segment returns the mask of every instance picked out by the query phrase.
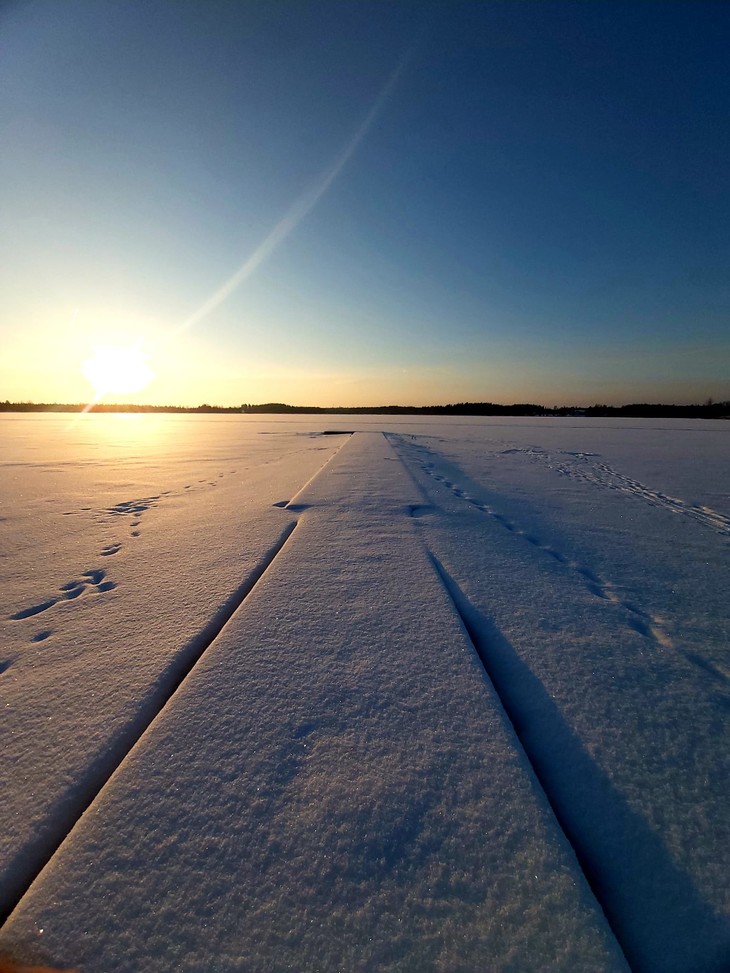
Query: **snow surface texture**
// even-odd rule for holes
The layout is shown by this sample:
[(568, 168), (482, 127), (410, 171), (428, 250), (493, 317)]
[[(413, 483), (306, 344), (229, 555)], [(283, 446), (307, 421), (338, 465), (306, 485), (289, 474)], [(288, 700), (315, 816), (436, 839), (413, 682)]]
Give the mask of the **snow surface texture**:
[[(381, 434), (363, 434), (352, 439), (322, 474), (289, 505), (302, 516), (299, 526), (256, 588), (86, 814), (6, 928), (10, 942), (35, 942), (42, 927), (44, 949), (85, 970), (202, 970), (346, 969), (471, 970), (492, 965), (503, 968), (623, 969), (621, 955), (517, 743), (445, 591), (419, 542), (408, 512), (417, 497), (412, 483)], [(78, 930), (104, 930), (103, 936), (79, 937)]]
[(206, 423), (182, 423), (173, 417), (41, 417), (2, 419), (7, 460), (2, 462), (2, 550), (0, 600), (2, 627), (0, 735), (3, 741), (0, 779), (3, 807), (0, 835), (0, 914), (7, 911), (132, 744), (187, 667), (238, 603), (295, 523), (293, 517), (272, 504), (285, 501), (332, 456), (343, 437), (261, 436), (271, 424), (233, 426), (225, 417)]
[(672, 972), (730, 970), (728, 851), (730, 847), (730, 741), (727, 730), (729, 695), (730, 572), (728, 568), (730, 455), (726, 425), (685, 423), (663, 430), (640, 424), (593, 428), (532, 424), (529, 443), (513, 435), (495, 437), (496, 428), (465, 438), (390, 436), (421, 488), (423, 503), (414, 514), (532, 763), (634, 970)]
[[(730, 430), (725, 424), (556, 420), (392, 420), (386, 417), (252, 421), (227, 416), (221, 426), (178, 419), (179, 446), (129, 459), (137, 431), (114, 453), (105, 432), (106, 475), (76, 446), (65, 450), (66, 475), (43, 473), (54, 483), (70, 480), (83, 503), (140, 533), (135, 540), (103, 534), (92, 515), (62, 535), (59, 515), (40, 516), (43, 462), (2, 468), (13, 501), (0, 528), (11, 554), (3, 595), (11, 666), (0, 677), (0, 691), (17, 674), (4, 750), (3, 794), (15, 791), (8, 828), (44, 845), (49, 862), (0, 934), (0, 948), (84, 970), (625, 970), (655, 973), (718, 973), (729, 968), (728, 896), (728, 573)], [(31, 627), (66, 612), (88, 654), (62, 662), (49, 652), (60, 628), (34, 643)], [(353, 437), (286, 509), (284, 481), (307, 481), (344, 440), (304, 434), (327, 426), (388, 431)], [(165, 672), (163, 692), (126, 686), (130, 636), (135, 670)], [(216, 504), (227, 458), (249, 465), (246, 478)], [(217, 638), (210, 620), (233, 590), (228, 615), (263, 571), (261, 579)], [(162, 613), (167, 623), (151, 624), (130, 602), (135, 584), (149, 588), (147, 613)], [(51, 577), (81, 551), (87, 559), (52, 594)], [(19, 857), (13, 874), (20, 894), (39, 866)], [(129, 714), (124, 748), (107, 743), (125, 706)], [(194, 506), (186, 498), (201, 473), (217, 467)], [(97, 797), (56, 854), (51, 851), (100, 787)], [(181, 657), (171, 685), (159, 635), (167, 637), (167, 658)], [(112, 504), (121, 476), (140, 487)], [(91, 574), (128, 559), (125, 577)], [(161, 712), (126, 759), (122, 755), (160, 707)], [(165, 706), (171, 690), (204, 648), (202, 658)], [(21, 787), (12, 762), (19, 760), (33, 787)], [(188, 632), (193, 591), (200, 626)], [(45, 799), (46, 784), (71, 806)], [(86, 615), (68, 613), (75, 604), (90, 606)], [(45, 447), (29, 432), (27, 449)]]

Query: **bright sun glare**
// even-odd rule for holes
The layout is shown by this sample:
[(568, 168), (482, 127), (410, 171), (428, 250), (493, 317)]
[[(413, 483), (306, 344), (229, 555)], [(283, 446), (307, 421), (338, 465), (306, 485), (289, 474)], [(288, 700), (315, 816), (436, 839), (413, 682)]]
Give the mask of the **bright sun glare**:
[(110, 394), (128, 394), (142, 391), (155, 376), (148, 363), (146, 354), (142, 352), (138, 345), (131, 346), (106, 346), (97, 348), (93, 356), (83, 362), (83, 373), (94, 389), (97, 398)]

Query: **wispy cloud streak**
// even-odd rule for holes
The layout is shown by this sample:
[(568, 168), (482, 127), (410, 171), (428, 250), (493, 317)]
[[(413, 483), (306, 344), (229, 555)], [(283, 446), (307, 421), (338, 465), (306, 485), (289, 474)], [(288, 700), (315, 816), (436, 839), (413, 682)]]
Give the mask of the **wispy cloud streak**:
[(369, 111), (343, 148), (314, 184), (298, 198), (283, 217), (236, 271), (179, 326), (176, 333), (181, 333), (193, 327), (206, 317), (244, 283), (289, 235), (315, 206), (336, 180), (376, 121), (399, 81), (416, 48), (414, 44), (403, 56), (383, 86)]

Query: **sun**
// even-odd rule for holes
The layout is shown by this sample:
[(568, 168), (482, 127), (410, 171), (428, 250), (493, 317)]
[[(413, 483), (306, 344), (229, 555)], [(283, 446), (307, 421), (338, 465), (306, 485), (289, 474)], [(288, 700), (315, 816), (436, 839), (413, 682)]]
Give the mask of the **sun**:
[(85, 360), (83, 364), (83, 373), (94, 389), (98, 399), (109, 394), (128, 394), (142, 391), (154, 377), (146, 356), (137, 343), (129, 346), (108, 346), (98, 347), (92, 357)]

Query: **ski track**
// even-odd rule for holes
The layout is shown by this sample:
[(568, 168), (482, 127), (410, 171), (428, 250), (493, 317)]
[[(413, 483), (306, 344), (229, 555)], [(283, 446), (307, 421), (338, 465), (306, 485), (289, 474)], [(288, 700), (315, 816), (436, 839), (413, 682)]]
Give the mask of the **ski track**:
[[(609, 848), (596, 833), (597, 821), (585, 820), (578, 795), (591, 794), (590, 804), (602, 808), (628, 843), (652, 860), (652, 866), (640, 879), (644, 887), (641, 895), (653, 895), (659, 904), (652, 922), (676, 907), (676, 896), (681, 897), (684, 925), (703, 924), (716, 936), (725, 935), (723, 918), (713, 916), (708, 924), (707, 905), (680, 868), (676, 867), (658, 836), (632, 808), (583, 745), (541, 683), (532, 674), (501, 630), (470, 601), (457, 583), (426, 544), (426, 550), (494, 690), (520, 746), (587, 883), (631, 969), (639, 973), (651, 973), (656, 967), (644, 940), (644, 932), (622, 900), (622, 896), (615, 885), (616, 875)], [(536, 734), (531, 725), (537, 711), (547, 720), (551, 745), (544, 747), (545, 734)], [(720, 973), (716, 955), (701, 968)], [(565, 767), (572, 771), (566, 776)]]
[[(109, 746), (105, 757), (96, 763), (88, 780), (80, 782), (75, 799), (69, 801), (63, 817), (59, 820), (56, 836), (45, 839), (49, 849), (40, 862), (34, 864), (33, 871), (0, 918), (0, 926), (14, 909), (37, 876), (53, 857), (78, 820), (97, 797), (111, 776), (177, 691), (192, 670), (280, 553), (296, 527), (295, 522), (285, 528), (276, 544), (252, 570), (246, 579), (213, 614), (206, 626), (184, 646), (157, 681), (152, 696), (142, 702), (139, 713), (129, 726), (123, 727), (114, 742)], [(103, 571), (85, 572), (91, 579), (97, 589), (105, 584)], [(66, 597), (79, 597), (71, 593), (76, 589), (70, 587), (60, 598), (36, 607), (41, 612)], [(21, 612), (12, 618), (22, 619), (28, 615)], [(0, 673), (11, 663), (1, 662)], [(39, 613), (31, 608), (30, 613)]]
[[(232, 617), (269, 570), (296, 529), (298, 523), (294, 522), (286, 528), (277, 544), (254, 569), (246, 584), (232, 596), (196, 638), (200, 644), (193, 658), (185, 661), (184, 668), (171, 683), (169, 673), (163, 674), (152, 714), (140, 713), (132, 731), (135, 739), (124, 741), (124, 752), (119, 756), (119, 747), (113, 747), (104, 767), (97, 765), (93, 781), (88, 782), (82, 800), (84, 805), (73, 809), (74, 820), (61, 823), (58, 839), (14, 903), (4, 915), (0, 915), (0, 927), (13, 911), (42, 870), (49, 864), (80, 818), (101, 793), (109, 779), (157, 718)], [(283, 774), (289, 776), (295, 772), (301, 757), (306, 755), (306, 738), (318, 728), (319, 724), (307, 720), (294, 730), (294, 741), (282, 760)], [(296, 512), (307, 509), (307, 504), (297, 504), (296, 501), (337, 455), (339, 448), (291, 499), (274, 502), (272, 506), (291, 510)], [(39, 610), (46, 610), (59, 601), (74, 597), (77, 582), (68, 582), (59, 589), (63, 595)], [(96, 570), (83, 573), (100, 591), (104, 591), (104, 571)], [(454, 595), (433, 555), (426, 551), (453, 604)], [(413, 505), (408, 509), (413, 517), (432, 510), (430, 505)], [(467, 636), (479, 656), (479, 650), (471, 636), (471, 631), (457, 604), (455, 609), (465, 625)], [(110, 544), (102, 552), (113, 554), (121, 548), (121, 544)], [(122, 515), (133, 501), (114, 506)], [(38, 634), (32, 641), (41, 640), (49, 635), (51, 631)], [(521, 746), (520, 738), (516, 734), (517, 746)], [(18, 618), (25, 617), (22, 612), (17, 614)], [(5, 664), (0, 661), (0, 673)], [(403, 462), (393, 457), (393, 462)], [(529, 764), (529, 755), (525, 754)]]
[[(627, 625), (658, 647), (672, 647), (662, 619), (649, 613), (619, 592), (616, 586), (529, 531), (459, 484), (456, 466), (425, 445), (396, 434), (385, 435), (407, 467), (414, 466), (459, 501), (498, 524), (502, 529), (537, 549), (575, 575), (577, 581), (594, 596), (622, 610)], [(62, 821), (55, 844), (28, 882), (9, 912), (50, 860), (82, 814), (98, 796), (108, 780), (171, 699), (204, 654), (280, 554), (297, 526), (294, 522), (285, 529), (276, 544), (252, 570), (245, 582), (219, 607), (205, 627), (186, 648), (193, 648), (180, 665), (176, 659), (161, 680), (156, 697), (111, 751), (108, 763), (87, 786), (71, 820)], [(534, 752), (518, 730), (523, 721), (520, 704), (505, 684), (500, 654), (504, 655), (503, 635), (486, 630), (476, 620), (478, 612), (427, 546), (429, 557), (499, 698), (537, 780), (620, 946), (626, 948), (602, 897), (595, 864), (561, 810), (561, 795), (556, 796), (544, 760)], [(502, 454), (524, 454), (530, 461), (541, 462), (561, 475), (628, 495), (684, 516), (723, 535), (730, 536), (730, 519), (706, 506), (693, 505), (653, 490), (602, 463), (595, 463), (596, 454), (584, 452), (562, 453), (575, 459), (575, 465), (564, 459), (555, 463), (553, 455), (537, 447), (516, 447), (500, 442)], [(44, 614), (58, 605), (104, 594), (118, 587), (102, 569), (93, 568), (60, 585), (55, 595), (12, 613), (7, 619), (20, 623)], [(101, 512), (107, 517), (130, 517), (129, 528), (138, 528), (142, 516), (173, 492), (167, 491), (158, 495), (116, 503)], [(730, 675), (692, 652), (681, 653), (712, 678), (727, 683)], [(337, 455), (338, 449), (291, 500), (280, 500), (272, 506), (297, 511), (301, 508), (294, 501)], [(436, 505), (426, 502), (408, 506), (408, 512), (415, 520), (439, 511)], [(99, 557), (111, 557), (121, 552), (122, 542), (112, 542), (100, 549)], [(33, 643), (41, 643), (53, 635), (53, 628), (45, 628), (28, 639)], [(305, 724), (295, 735), (298, 739), (310, 733), (313, 725)], [(0, 675), (13, 663), (0, 659)], [(197, 482), (214, 488), (216, 482), (205, 479)], [(189, 483), (183, 490), (204, 488)], [(131, 536), (139, 536), (139, 530), (131, 529)]]
[[(455, 497), (498, 523), (503, 529), (537, 548), (575, 574), (579, 582), (595, 597), (613, 604), (627, 613), (627, 625), (658, 646), (670, 647), (671, 641), (664, 627), (664, 620), (647, 612), (633, 601), (623, 597), (613, 583), (600, 577), (588, 567), (570, 558), (487, 503), (475, 497), (440, 471), (435, 462), (424, 457), (424, 451), (430, 456), (437, 456), (431, 450), (421, 445), (403, 443), (404, 449), (409, 451), (421, 470), (446, 489)], [(427, 505), (417, 505), (411, 508), (412, 517), (421, 517), (434, 508)]]
[[(487, 629), (484, 617), (478, 622), (479, 613), (435, 555), (427, 546), (428, 556), (462, 624), (476, 656), (496, 694), (505, 716), (541, 790), (565, 839), (573, 851), (577, 864), (629, 966), (626, 945), (616, 918), (602, 891), (599, 863), (593, 861), (591, 851), (562, 809), (564, 797), (552, 779), (550, 763), (538, 749), (531, 745), (529, 736), (520, 729), (529, 723), (530, 701), (523, 699), (509, 687), (510, 676), (508, 670), (515, 670), (519, 664), (513, 648), (499, 629), (492, 624)], [(556, 715), (553, 729), (557, 736), (569, 737), (569, 733), (560, 717)]]
[[(65, 602), (70, 602), (89, 594), (103, 594), (117, 588), (117, 582), (106, 579), (106, 571), (98, 569), (89, 569), (82, 572), (80, 577), (60, 585), (56, 594), (40, 599), (36, 603), (16, 610), (7, 619), (12, 622), (22, 622), (44, 613)], [(105, 526), (120, 518), (129, 518), (130, 537), (137, 538), (141, 536), (142, 516), (168, 497), (175, 495), (174, 490), (166, 490), (150, 496), (123, 500), (96, 512), (96, 522)], [(219, 480), (237, 473), (237, 468), (217, 473), (214, 479), (202, 478), (195, 483), (187, 484), (178, 494), (183, 497), (188, 496), (188, 491), (196, 492), (211, 487), (217, 487)], [(100, 548), (97, 556), (106, 558), (116, 556), (125, 547), (121, 541), (115, 540)], [(29, 642), (36, 643), (42, 642), (53, 634), (53, 629), (48, 628), (29, 636)], [(95, 508), (85, 506), (75, 510), (64, 511), (62, 516), (74, 516), (80, 513), (93, 513)], [(10, 667), (15, 659), (7, 659), (0, 668), (0, 675)], [(290, 501), (280, 501), (273, 506), (285, 507)]]
[[(492, 519), (508, 532), (537, 548), (575, 574), (577, 580), (595, 597), (609, 603), (622, 612), (624, 622), (656, 648), (677, 649), (668, 633), (665, 618), (647, 611), (633, 599), (623, 596), (615, 584), (600, 577), (588, 567), (569, 557), (527, 530), (489, 504), (474, 496), (439, 469), (437, 464), (438, 454), (421, 444), (409, 442), (396, 434), (391, 434), (388, 438), (399, 450), (406, 463), (413, 462), (426, 474), (457, 498)], [(715, 680), (724, 684), (730, 683), (730, 673), (695, 653), (677, 648), (687, 661)], [(429, 503), (410, 506), (411, 517), (419, 518), (437, 510)], [(531, 449), (524, 450), (515, 448), (507, 452), (536, 452)], [(596, 454), (576, 453), (571, 455), (590, 457)], [(699, 520), (706, 526), (712, 526), (709, 522)], [(685, 507), (684, 513), (695, 508)], [(723, 516), (712, 512), (716, 519)], [(587, 477), (587, 482), (595, 482)]]
[[(596, 832), (599, 822), (585, 817), (580, 805), (588, 793), (592, 798), (584, 803), (602, 808), (620, 835), (652, 863), (644, 876), (632, 876), (640, 888), (636, 901), (653, 896), (650, 926), (655, 930), (676, 906), (677, 897), (682, 903), (681, 924), (691, 929), (701, 925), (710, 931), (710, 940), (727, 938), (723, 917), (708, 914), (706, 903), (667, 853), (662, 841), (631, 806), (586, 749), (540, 681), (521, 660), (518, 653), (494, 622), (470, 600), (431, 549), (426, 531), (422, 540), (435, 570), (449, 596), (540, 787), (629, 966), (638, 973), (650, 973), (655, 967), (641, 923), (637, 924), (631, 909), (627, 910), (616, 881), (620, 874), (611, 858), (611, 845)], [(459, 470), (446, 459), (439, 470), (439, 455), (424, 446), (412, 444), (393, 435), (403, 448), (398, 451), (407, 468), (411, 463), (451, 495), (483, 513), (516, 537), (538, 548), (576, 574), (590, 593), (628, 612), (628, 624), (641, 635), (662, 647), (672, 647), (661, 621), (619, 594), (613, 586), (585, 567), (546, 544), (488, 504), (475, 497), (457, 482)], [(727, 685), (730, 674), (706, 659), (680, 648), (679, 653), (711, 678)], [(408, 511), (416, 520), (441, 511), (434, 503), (410, 504)], [(726, 968), (714, 953), (701, 967), (714, 973)], [(546, 721), (541, 732), (535, 733), (536, 715)], [(662, 930), (671, 938), (673, 930)], [(675, 969), (690, 969), (683, 964)]]
[[(0, 928), (41, 872), (49, 863), (81, 817), (96, 799), (112, 775), (173, 697), (187, 677), (280, 554), (298, 525), (295, 520), (284, 528), (277, 542), (257, 564), (253, 566), (244, 580), (212, 614), (207, 624), (184, 645), (157, 679), (151, 694), (141, 701), (137, 715), (128, 725), (121, 728), (103, 756), (95, 761), (85, 781), (80, 781), (74, 798), (67, 801), (64, 811), (56, 820), (56, 832), (44, 838), (42, 852), (38, 860), (29, 862), (26, 877), (21, 887), (12, 891), (0, 916)], [(75, 600), (90, 589), (97, 593), (104, 593), (116, 587), (116, 583), (106, 580), (106, 571), (99, 569), (91, 569), (82, 573), (81, 579), (67, 582), (59, 587), (59, 595), (38, 604), (14, 613), (9, 620), (19, 622), (47, 611), (63, 601)], [(168, 491), (140, 501), (125, 501), (106, 510), (116, 516), (128, 514), (139, 516), (161, 498), (173, 492)], [(327, 466), (340, 450), (340, 446), (296, 494), (301, 493)], [(31, 642), (43, 641), (52, 635), (52, 629), (45, 629), (31, 638)], [(15, 659), (0, 659), (0, 676), (6, 671)]]

